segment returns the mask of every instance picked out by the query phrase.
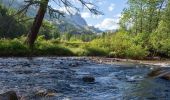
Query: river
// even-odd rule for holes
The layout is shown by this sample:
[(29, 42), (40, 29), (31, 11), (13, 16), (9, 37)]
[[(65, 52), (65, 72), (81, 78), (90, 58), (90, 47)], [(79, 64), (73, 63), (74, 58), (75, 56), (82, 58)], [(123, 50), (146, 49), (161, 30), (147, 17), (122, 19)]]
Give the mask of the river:
[[(9, 91), (16, 91), (17, 95), (24, 100), (170, 100), (170, 81), (165, 80), (161, 79), (155, 79), (147, 78), (147, 74), (155, 67), (160, 67), (160, 65), (152, 64), (146, 64), (127, 62), (114, 62), (111, 64), (98, 63), (91, 60), (87, 58), (65, 57), (44, 57), (22, 58), (15, 58), (9, 57), (11, 58), (0, 58), (0, 94)], [(89, 83), (83, 81), (82, 78), (85, 76), (91, 76), (95, 78), (95, 82)], [(163, 66), (166, 69), (170, 69), (170, 63)]]

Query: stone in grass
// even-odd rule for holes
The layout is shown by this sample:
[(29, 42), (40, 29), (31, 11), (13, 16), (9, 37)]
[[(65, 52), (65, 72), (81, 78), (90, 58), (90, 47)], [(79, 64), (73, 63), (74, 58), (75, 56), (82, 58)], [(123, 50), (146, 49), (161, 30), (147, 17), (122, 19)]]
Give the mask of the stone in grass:
[(90, 83), (95, 82), (95, 78), (91, 76), (85, 76), (81, 79), (85, 82)]
[(8, 92), (1, 94), (0, 95), (0, 100), (19, 100), (17, 96), (16, 92), (12, 91), (8, 91)]

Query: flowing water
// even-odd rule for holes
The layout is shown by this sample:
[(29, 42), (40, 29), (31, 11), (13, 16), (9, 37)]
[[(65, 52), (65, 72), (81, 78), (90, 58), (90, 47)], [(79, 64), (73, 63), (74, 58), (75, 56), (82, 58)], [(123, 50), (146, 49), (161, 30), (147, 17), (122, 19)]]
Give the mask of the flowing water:
[[(145, 76), (150, 72), (152, 68), (156, 67), (156, 65), (148, 64), (129, 63), (125, 62), (123, 63), (103, 64), (96, 63), (92, 61), (87, 58), (68, 58), (46, 57), (36, 57), (34, 58), (0, 58), (0, 93), (4, 93), (4, 92), (12, 90), (16, 92), (23, 100), (170, 100), (170, 81), (165, 80), (161, 79), (150, 79)], [(81, 79), (85, 76), (90, 76), (95, 77), (95, 82), (91, 83), (86, 83)], [(169, 69), (170, 65), (167, 64), (164, 68)]]

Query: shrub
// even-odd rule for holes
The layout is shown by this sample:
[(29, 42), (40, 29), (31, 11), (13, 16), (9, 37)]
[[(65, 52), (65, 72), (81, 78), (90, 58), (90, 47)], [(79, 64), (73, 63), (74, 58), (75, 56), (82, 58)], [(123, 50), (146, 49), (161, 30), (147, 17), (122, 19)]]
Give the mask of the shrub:
[(73, 55), (80, 56), (87, 56), (88, 55), (88, 51), (84, 49), (80, 48), (71, 48), (71, 51), (75, 54)]
[(131, 45), (130, 47), (125, 50), (125, 56), (129, 58), (138, 59), (142, 59), (148, 55), (147, 49), (146, 48), (142, 48), (142, 46), (140, 45)]
[(47, 55), (62, 56), (73, 56), (74, 55), (72, 51), (67, 48), (63, 46), (61, 46), (57, 44), (50, 41), (46, 41), (42, 39), (43, 40), (39, 39), (36, 43), (34, 50), (35, 48), (34, 53), (34, 54), (39, 55)]
[(97, 48), (89, 47), (91, 48), (86, 48), (87, 52), (87, 56), (107, 56), (108, 54), (107, 50), (101, 48)]
[(27, 46), (23, 44), (20, 40), (16, 39), (12, 40), (1, 40), (0, 47), (0, 52), (1, 50), (0, 55), (3, 56), (25, 56), (27, 53), (28, 55), (30, 51)]

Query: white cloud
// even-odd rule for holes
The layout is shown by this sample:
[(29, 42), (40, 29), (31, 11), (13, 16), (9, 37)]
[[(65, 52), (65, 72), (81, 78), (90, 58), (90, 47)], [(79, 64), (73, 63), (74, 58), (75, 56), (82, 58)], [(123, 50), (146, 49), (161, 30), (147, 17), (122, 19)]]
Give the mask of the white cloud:
[(102, 15), (92, 15), (92, 18), (97, 19), (99, 19), (103, 17)]
[(117, 18), (121, 18), (122, 16), (122, 14), (118, 14), (113, 17)]
[(93, 26), (93, 25), (88, 23), (88, 26)]
[(60, 7), (58, 10), (66, 13), (69, 14), (71, 13), (74, 14), (77, 12), (76, 9), (68, 7)]
[(119, 21), (119, 18), (111, 19), (113, 18), (107, 18), (105, 19), (100, 23), (96, 25), (95, 26), (95, 27), (100, 29), (103, 30), (114, 30), (119, 28), (119, 23), (118, 25)]
[(111, 3), (113, 4), (110, 4), (110, 6), (108, 8), (109, 11), (113, 11), (115, 7), (115, 4)]
[(102, 5), (106, 3), (107, 2), (103, 0), (99, 0), (96, 2), (100, 5)]
[(83, 18), (90, 18), (91, 16), (89, 12), (82, 12), (81, 15)]
[(88, 8), (91, 8), (89, 9), (94, 8), (94, 5), (92, 4), (86, 4)]
[(88, 18), (99, 19), (103, 17), (102, 15), (96, 15), (92, 14), (89, 12), (82, 12), (81, 15), (83, 18)]

